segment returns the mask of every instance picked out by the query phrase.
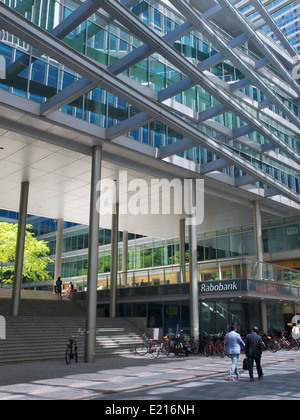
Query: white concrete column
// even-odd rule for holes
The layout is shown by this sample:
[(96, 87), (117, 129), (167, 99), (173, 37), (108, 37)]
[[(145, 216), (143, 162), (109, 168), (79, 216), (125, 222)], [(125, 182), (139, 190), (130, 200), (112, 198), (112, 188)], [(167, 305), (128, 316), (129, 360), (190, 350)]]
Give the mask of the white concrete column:
[(123, 271), (122, 278), (122, 286), (126, 286), (127, 285), (127, 281), (128, 263), (128, 233), (127, 231), (123, 231), (123, 242), (122, 261), (122, 273)]
[[(199, 340), (199, 289), (198, 282), (197, 259), (197, 228), (196, 224), (190, 221), (189, 230), (189, 244), (190, 260), (189, 264), (190, 278), (190, 322), (191, 326), (190, 329), (191, 335), (195, 337), (195, 340)], [(194, 178), (190, 184), (190, 207), (191, 209), (196, 207), (196, 181)]]
[(19, 309), (21, 293), (22, 278), (25, 244), (26, 233), (27, 211), (28, 207), (29, 187), (29, 182), (22, 182), (21, 186), (20, 201), (19, 210), (18, 225), (18, 229), (16, 251), (14, 273), (13, 283), (12, 298), (12, 316), (17, 317), (19, 313)]
[(88, 263), (87, 290), (86, 307), (87, 311), (86, 324), (85, 349), (85, 362), (90, 363), (95, 362), (96, 336), (97, 301), (98, 262), (100, 216), (97, 207), (97, 202), (100, 197), (100, 192), (97, 188), (98, 183), (101, 179), (102, 149), (100, 146), (93, 146), (92, 163), (91, 189), (90, 204), (90, 213), (89, 236)]
[(254, 201), (253, 204), (253, 214), (254, 230), (255, 240), (256, 256), (257, 260), (263, 262), (263, 250), (262, 229), (260, 208), (260, 206), (259, 201)]
[(258, 262), (257, 276), (258, 280), (263, 278), (264, 267), (263, 260), (263, 250), (262, 229), (261, 219), (260, 206), (259, 201), (254, 201), (253, 204), (253, 214), (254, 230), (255, 240), (256, 258)]
[(180, 270), (180, 283), (185, 283), (186, 281), (186, 274), (185, 255), (185, 219), (181, 219), (179, 223), (179, 250)]
[(59, 278), (57, 277), (61, 277), (62, 257), (62, 253), (63, 235), (63, 228), (64, 220), (58, 217), (57, 221), (57, 225), (56, 244), (55, 267), (54, 284), (54, 286), (57, 280)]
[(261, 314), (261, 325), (262, 331), (266, 334), (268, 333), (268, 329), (267, 312), (267, 307), (266, 302), (262, 301), (260, 302)]
[(119, 205), (117, 202), (115, 211), (112, 216), (112, 221), (111, 244), (111, 272), (110, 295), (110, 317), (116, 317), (117, 311), (117, 292), (118, 270), (118, 237), (119, 215)]

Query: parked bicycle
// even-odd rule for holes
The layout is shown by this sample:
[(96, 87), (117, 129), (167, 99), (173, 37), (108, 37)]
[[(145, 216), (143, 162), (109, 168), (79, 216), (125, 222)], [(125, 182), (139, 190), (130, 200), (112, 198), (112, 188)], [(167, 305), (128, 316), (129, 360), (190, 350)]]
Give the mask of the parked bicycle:
[(199, 352), (200, 347), (199, 342), (198, 343), (195, 339), (195, 337), (191, 336), (189, 340), (188, 341), (190, 345), (191, 350), (191, 354), (193, 355), (197, 355)]
[(209, 335), (206, 337), (206, 341), (203, 347), (203, 352), (206, 357), (217, 355), (223, 358), (226, 354), (225, 347), (225, 343), (224, 336), (221, 334), (218, 334), (214, 335)]
[(149, 354), (153, 357), (156, 358), (158, 357), (161, 350), (162, 344), (161, 340), (155, 340), (151, 339), (148, 333), (144, 333), (143, 336), (143, 343), (138, 344), (135, 349), (135, 353), (140, 356), (144, 356), (148, 354)]
[(65, 359), (67, 364), (69, 365), (74, 358), (77, 364), (78, 362), (78, 349), (76, 339), (79, 336), (71, 336), (73, 337), (69, 339), (69, 344), (67, 344), (67, 346), (65, 354)]
[[(168, 334), (168, 335), (164, 337), (164, 341), (162, 347), (162, 351), (165, 355), (169, 356), (172, 353), (179, 357), (182, 356), (188, 357), (191, 353), (191, 345), (183, 331), (181, 330), (179, 333), (175, 334)], [(196, 346), (193, 350), (195, 351)]]

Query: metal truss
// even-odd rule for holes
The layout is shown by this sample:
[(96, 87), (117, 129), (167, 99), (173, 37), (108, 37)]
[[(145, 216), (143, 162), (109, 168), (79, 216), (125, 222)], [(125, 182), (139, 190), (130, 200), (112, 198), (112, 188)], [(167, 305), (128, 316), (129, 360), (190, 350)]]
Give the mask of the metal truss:
[[(74, 12), (49, 34), (0, 2), (0, 28), (6, 30), (38, 50), (42, 54), (47, 55), (81, 75), (79, 80), (40, 105), (40, 115), (45, 118), (84, 94), (99, 86), (139, 109), (140, 113), (106, 130), (106, 141), (116, 141), (124, 134), (153, 121), (159, 121), (182, 135), (184, 139), (157, 151), (157, 159), (165, 159), (192, 147), (201, 146), (217, 155), (219, 159), (201, 166), (199, 175), (203, 176), (229, 166), (234, 166), (242, 170), (247, 175), (236, 180), (236, 188), (258, 181), (269, 187), (264, 197), (270, 197), (281, 194), (300, 205), (300, 196), (283, 184), (243, 158), (226, 146), (205, 134), (191, 123), (192, 120), (221, 133), (227, 128), (218, 124), (211, 118), (230, 110), (248, 124), (239, 130), (227, 130), (228, 137), (234, 139), (260, 153), (268, 155), (270, 149), (277, 147), (298, 165), (300, 165), (300, 155), (286, 144), (234, 98), (233, 92), (248, 84), (252, 83), (260, 88), (271, 101), (257, 106), (259, 110), (273, 102), (290, 120), (295, 126), (299, 127), (299, 119), (285, 106), (265, 83), (255, 70), (250, 68), (239, 56), (235, 49), (250, 36), (257, 36), (248, 29), (237, 38), (228, 43), (214, 31), (212, 26), (194, 9), (181, 0), (171, 1), (188, 20), (162, 38), (141, 22), (129, 9), (135, 2), (131, 0), (123, 0), (122, 4), (115, 0), (86, 0)], [(145, 44), (109, 67), (100, 64), (80, 54), (60, 40), (101, 7), (113, 18), (120, 22)], [(157, 93), (128, 78), (120, 73), (157, 51), (186, 76), (183, 80)], [(219, 53), (196, 66), (175, 50), (170, 43), (197, 28), (219, 49)], [(179, 118), (176, 104), (171, 100), (176, 94), (198, 84), (221, 103), (191, 118), (186, 109), (182, 106), (179, 113), (184, 117)], [(233, 87), (211, 77), (206, 70), (227, 58), (242, 71), (246, 79)], [(255, 130), (269, 141), (269, 145), (260, 146), (245, 136)], [(277, 60), (272, 52), (268, 52), (268, 59)], [(227, 1), (219, 0), (223, 7), (228, 7)], [(14, 68), (16, 72), (18, 64), (14, 63)], [(297, 85), (291, 87), (297, 92)], [(287, 72), (283, 67), (281, 71)]]

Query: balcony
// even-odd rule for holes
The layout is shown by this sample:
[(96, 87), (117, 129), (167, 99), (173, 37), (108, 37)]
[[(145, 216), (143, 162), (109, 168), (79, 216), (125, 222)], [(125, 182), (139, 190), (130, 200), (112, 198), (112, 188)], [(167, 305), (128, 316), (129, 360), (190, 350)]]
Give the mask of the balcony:
[[(254, 260), (242, 258), (237, 258), (212, 262), (202, 262), (198, 264), (199, 299), (234, 298), (262, 299), (300, 301), (300, 271), (267, 263), (262, 263)], [(189, 266), (185, 265), (186, 275), (186, 282), (181, 282), (181, 267), (177, 265), (168, 267), (146, 269), (118, 273), (118, 285), (117, 294), (120, 301), (139, 301), (153, 299), (168, 299), (176, 297), (182, 299), (189, 299)], [(98, 275), (98, 302), (104, 303), (109, 302), (110, 292), (110, 273)], [(86, 280), (77, 280), (76, 284), (77, 290), (84, 292), (86, 288)], [(86, 293), (79, 293), (80, 296)]]

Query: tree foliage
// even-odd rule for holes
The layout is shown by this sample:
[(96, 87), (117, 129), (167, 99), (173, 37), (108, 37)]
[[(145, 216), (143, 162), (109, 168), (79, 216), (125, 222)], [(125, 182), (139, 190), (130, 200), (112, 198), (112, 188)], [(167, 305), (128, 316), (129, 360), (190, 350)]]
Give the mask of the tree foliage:
[[(46, 242), (42, 240), (38, 241), (34, 236), (31, 225), (26, 225), (25, 247), (23, 269), (23, 278), (30, 282), (43, 281), (50, 279), (50, 276), (46, 269), (51, 260), (48, 256), (50, 252)], [(2, 264), (2, 274), (4, 283), (11, 283), (13, 279), (15, 258), (17, 240), (18, 224), (0, 223), (0, 261)]]

